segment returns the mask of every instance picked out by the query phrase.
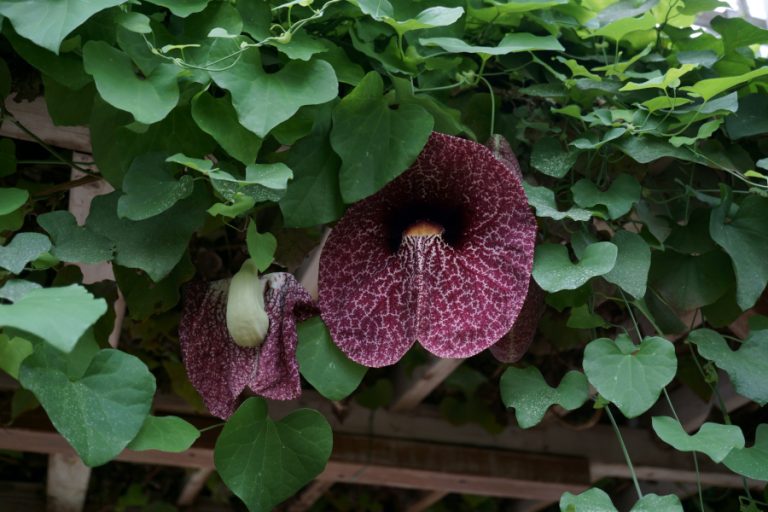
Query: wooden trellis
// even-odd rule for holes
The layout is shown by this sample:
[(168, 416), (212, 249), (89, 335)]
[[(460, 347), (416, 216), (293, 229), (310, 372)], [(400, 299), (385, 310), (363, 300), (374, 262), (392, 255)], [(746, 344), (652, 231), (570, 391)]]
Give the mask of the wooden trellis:
[[(355, 404), (346, 404), (342, 420), (331, 403), (313, 392), (306, 392), (298, 401), (269, 403), (271, 415), (278, 419), (297, 407), (313, 407), (325, 415), (334, 430), (334, 451), (324, 472), (288, 505), (288, 511), (306, 510), (335, 483), (387, 486), (423, 491), (407, 510), (414, 512), (424, 510), (449, 493), (467, 493), (516, 499), (516, 510), (532, 512), (557, 501), (564, 491), (581, 492), (603, 477), (629, 478), (629, 473), (613, 432), (602, 424), (581, 432), (550, 421), (528, 431), (512, 426), (495, 436), (475, 425), (452, 426), (441, 419), (437, 410), (421, 402), (460, 364), (462, 360), (433, 360), (412, 377), (398, 383), (398, 394), (391, 409), (373, 412)], [(49, 454), (48, 490), (50, 511), (80, 511), (90, 475), (64, 439), (53, 428), (41, 410), (24, 415), (11, 428), (0, 428), (0, 449)], [(628, 446), (639, 478), (651, 485), (667, 485), (667, 492), (690, 493), (697, 478), (690, 456), (662, 445), (647, 429), (623, 428), (621, 432)], [(213, 454), (214, 433), (206, 432), (191, 449), (183, 453), (123, 451), (116, 459), (120, 461), (190, 468), (194, 470), (177, 500), (178, 505), (191, 505), (214, 469)], [(9, 99), (5, 106), (30, 132), (50, 145), (75, 151), (87, 161), (91, 150), (88, 129), (80, 127), (55, 127), (41, 98), (32, 102), (16, 103)], [(157, 395), (153, 410), (155, 414), (178, 414), (199, 427), (213, 424), (213, 418), (197, 414), (176, 396)], [(699, 427), (714, 406), (688, 396), (683, 389), (678, 394), (682, 422), (689, 432)], [(741, 488), (743, 478), (707, 461), (700, 461), (702, 485)], [(98, 182), (91, 188), (78, 190), (71, 201), (71, 209), (76, 216), (84, 214), (91, 197), (105, 191)], [(317, 251), (299, 276), (305, 286), (316, 296)], [(736, 394), (727, 379), (721, 379), (721, 392), (730, 411), (747, 403)], [(34, 141), (30, 134), (6, 121), (0, 129), (3, 136)], [(110, 270), (106, 266), (83, 269), (86, 277), (110, 278)], [(0, 390), (13, 390), (16, 382), (0, 374)], [(731, 327), (737, 336), (745, 336), (742, 318)]]

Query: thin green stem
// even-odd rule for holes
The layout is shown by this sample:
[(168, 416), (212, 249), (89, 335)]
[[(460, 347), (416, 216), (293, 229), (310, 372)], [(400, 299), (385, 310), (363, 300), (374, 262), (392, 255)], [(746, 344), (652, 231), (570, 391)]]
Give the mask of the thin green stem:
[[(697, 492), (699, 500), (699, 505), (701, 512), (705, 512), (703, 496), (703, 491), (701, 481), (701, 476), (698, 461), (697, 453), (694, 451), (692, 454), (696, 476)], [(662, 390), (673, 416), (678, 424), (682, 425), (673, 403), (665, 386)]]
[(606, 405), (605, 408), (606, 413), (612, 425), (614, 431), (617, 437), (628, 467), (639, 499), (643, 499), (643, 496), (635, 470), (619, 428), (610, 410), (610, 405)]
[(479, 75), (479, 80), (483, 81), (489, 90), (491, 101), (491, 108), (490, 131), (489, 135), (493, 135), (495, 132), (495, 109), (496, 111), (495, 102), (495, 97), (493, 89), (489, 81), (483, 77)]
[(218, 428), (223, 426), (227, 423), (224, 422), (220, 422), (222, 423), (218, 423), (199, 429), (200, 433), (204, 432)]
[(639, 325), (632, 310), (632, 307), (630, 303), (627, 299), (625, 294), (623, 290), (619, 289), (620, 294), (627, 308), (630, 317), (636, 332), (639, 340), (643, 338), (640, 330)]
[(66, 165), (76, 169), (84, 174), (85, 174), (97, 177), (101, 177), (99, 174), (81, 166), (74, 162), (67, 159), (56, 151), (56, 150), (27, 128), (6, 110), (0, 110), (0, 118), (8, 119), (13, 124), (23, 131), (55, 158), (63, 165)]

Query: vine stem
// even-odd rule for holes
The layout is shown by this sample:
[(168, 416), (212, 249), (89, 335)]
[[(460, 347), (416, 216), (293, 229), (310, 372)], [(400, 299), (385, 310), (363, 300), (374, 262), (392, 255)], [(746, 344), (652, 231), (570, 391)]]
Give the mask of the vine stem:
[(224, 426), (227, 422), (220, 422), (222, 423), (218, 423), (199, 429), (199, 432), (204, 432), (217, 428)]
[(636, 473), (627, 449), (619, 428), (610, 409), (610, 405), (606, 403), (605, 410), (617, 437), (628, 467), (639, 499), (643, 499), (643, 494), (638, 481)]
[(493, 135), (495, 132), (495, 97), (493, 89), (489, 81), (483, 76), (479, 76), (479, 80), (483, 81), (488, 88), (490, 94), (491, 104), (490, 134), (488, 135)]
[(4, 109), (0, 109), (0, 119), (6, 119), (8, 120), (30, 137), (61, 163), (76, 169), (84, 174), (102, 179), (101, 175), (79, 165), (75, 162), (69, 160), (64, 157), (15, 118), (11, 113)]
[[(697, 492), (699, 500), (699, 507), (701, 512), (705, 512), (705, 508), (704, 504), (700, 470), (698, 462), (697, 452), (693, 451), (692, 454), (696, 476)], [(682, 424), (666, 388), (665, 386), (662, 390), (673, 416), (677, 422), (682, 428)]]

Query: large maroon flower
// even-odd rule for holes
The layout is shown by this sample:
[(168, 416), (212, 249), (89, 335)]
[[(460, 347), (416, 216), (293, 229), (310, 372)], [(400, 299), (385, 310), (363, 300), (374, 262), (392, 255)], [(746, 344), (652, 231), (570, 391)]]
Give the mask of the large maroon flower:
[(212, 415), (225, 419), (235, 411), (240, 393), (247, 387), (254, 393), (271, 399), (288, 400), (298, 397), (301, 392), (299, 372), (295, 355), (297, 339), (296, 322), (306, 319), (314, 313), (311, 296), (289, 273), (272, 273), (265, 276), (264, 304), (270, 322), (265, 341), (258, 347), (242, 347), (236, 344), (227, 330), (226, 316), (229, 279), (210, 283), (195, 282), (187, 287), (179, 332), (183, 359), (190, 381), (200, 394)]
[(478, 143), (434, 132), (414, 165), (378, 192), (350, 207), (330, 235), (320, 258), (319, 297), (320, 313), (337, 345), (353, 360), (373, 368), (393, 364), (418, 340), (427, 350), (440, 357), (469, 357), (489, 347), (509, 331), (518, 315), (527, 292), (532, 265), (536, 225), (518, 177), (486, 147)]

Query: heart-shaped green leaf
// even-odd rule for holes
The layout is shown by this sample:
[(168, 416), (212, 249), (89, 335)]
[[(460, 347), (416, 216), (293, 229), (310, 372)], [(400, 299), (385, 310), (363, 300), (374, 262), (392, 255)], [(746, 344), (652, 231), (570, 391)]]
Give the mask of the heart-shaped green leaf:
[(560, 502), (560, 508), (561, 512), (618, 512), (607, 493), (599, 488), (591, 488), (582, 493), (575, 495), (569, 492), (565, 492), (561, 497)]
[(731, 205), (730, 192), (727, 192), (721, 205), (712, 210), (710, 221), (710, 234), (713, 240), (725, 250), (732, 260), (737, 282), (737, 300), (740, 307), (745, 310), (754, 305), (768, 283), (768, 223), (764, 222), (768, 214), (768, 199), (755, 195), (750, 195), (745, 198), (733, 216), (728, 215)]
[(97, 299), (79, 284), (65, 287), (33, 289), (13, 305), (0, 305), (0, 326), (18, 329), (36, 336), (62, 351), (69, 352), (85, 332), (92, 325), (106, 312), (107, 306), (104, 299)]
[(600, 191), (595, 184), (586, 179), (581, 179), (571, 188), (575, 204), (585, 208), (589, 208), (601, 205), (606, 208), (610, 219), (616, 219), (628, 213), (632, 207), (640, 198), (641, 186), (633, 176), (626, 174), (621, 174), (613, 181), (608, 189), (604, 191)]
[(48, 232), (54, 244), (52, 254), (61, 261), (83, 263), (94, 263), (111, 260), (113, 253), (113, 244), (109, 239), (83, 227), (77, 225), (77, 221), (70, 212), (62, 210), (45, 213), (37, 217), (38, 224)]
[(518, 424), (521, 428), (529, 428), (539, 423), (550, 406), (557, 404), (568, 410), (573, 410), (584, 404), (589, 397), (589, 387), (586, 378), (583, 373), (575, 371), (569, 371), (556, 388), (549, 387), (537, 367), (531, 366), (524, 369), (509, 367), (502, 376), (500, 382), (501, 396), (504, 403), (507, 407), (515, 409), (515, 413)]
[(754, 446), (747, 448), (736, 448), (730, 452), (723, 462), (729, 469), (746, 477), (759, 480), (768, 481), (768, 424), (762, 424), (757, 427)]
[(168, 8), (176, 16), (184, 18), (192, 14), (203, 11), (206, 7), (210, 0), (146, 0), (150, 3)]
[(626, 417), (633, 418), (648, 410), (657, 401), (662, 389), (674, 378), (677, 368), (677, 361), (673, 344), (667, 340), (659, 337), (646, 337), (639, 345), (634, 345), (628, 335), (620, 334), (615, 341), (605, 338), (596, 339), (588, 344), (584, 353), (583, 367), (589, 381), (603, 397), (616, 405)]
[(0, 299), (5, 299), (11, 302), (17, 302), (31, 291), (43, 287), (38, 283), (33, 281), (29, 281), (21, 279), (10, 279), (3, 284), (0, 288)]
[(277, 241), (274, 236), (270, 232), (259, 233), (254, 222), (250, 222), (248, 226), (246, 236), (246, 243), (250, 257), (255, 263), (259, 271), (264, 272), (270, 266), (274, 259), (274, 254), (277, 247)]
[(617, 247), (618, 251), (615, 265), (612, 270), (603, 276), (607, 281), (617, 285), (634, 297), (640, 299), (645, 296), (649, 271), (651, 264), (651, 251), (644, 239), (638, 234), (623, 230), (617, 232), (611, 240)]
[(598, 242), (587, 246), (583, 251), (581, 259), (576, 263), (571, 262), (567, 249), (564, 245), (550, 244), (537, 245), (534, 258), (533, 277), (543, 290), (551, 292), (576, 289), (586, 283), (591, 278), (605, 274), (614, 267), (617, 255), (617, 246), (609, 242)]
[[(231, 92), (233, 106), (237, 112), (240, 123), (250, 131), (263, 138), (276, 126), (294, 115), (301, 106), (320, 104), (331, 100), (338, 95), (338, 83), (332, 66), (323, 60), (301, 61), (292, 61), (275, 73), (267, 73), (263, 70), (259, 50), (251, 49), (243, 53), (236, 65), (222, 65), (223, 70), (210, 73), (217, 85)], [(232, 40), (219, 40), (214, 45), (210, 55), (212, 60), (230, 55), (237, 43)]]
[(341, 161), (330, 145), (329, 136), (331, 126), (330, 103), (318, 111), (312, 131), (308, 136), (298, 141), (293, 147), (286, 162), (294, 172), (294, 178), (280, 202), (280, 207), (287, 227), (306, 227), (334, 221), (341, 217), (344, 210), (339, 185), (339, 171)]
[(156, 450), (168, 452), (182, 452), (188, 449), (200, 435), (200, 431), (190, 423), (180, 418), (173, 416), (166, 416), (160, 417), (149, 415), (145, 420), (138, 434), (128, 445), (128, 449), (137, 451), (148, 450)]
[(342, 99), (333, 111), (333, 126), (330, 139), (333, 150), (343, 159), (339, 177), (342, 196), (345, 202), (351, 203), (373, 194), (408, 168), (422, 150), (433, 128), (434, 122), (432, 116), (420, 106), (414, 103), (401, 104), (396, 110), (391, 109), (383, 94), (383, 80), (377, 72), (367, 74), (354, 90)]
[(715, 302), (725, 293), (733, 281), (733, 276), (728, 267), (728, 259), (722, 251), (714, 250), (701, 254), (682, 254), (672, 251), (654, 251), (649, 277), (649, 282), (656, 291), (660, 293), (669, 304), (681, 311), (685, 311), (698, 308)]
[(280, 421), (274, 421), (267, 416), (266, 402), (260, 398), (249, 398), (235, 412), (224, 427), (216, 443), (214, 457), (216, 467), (223, 480), (232, 491), (243, 500), (251, 512), (266, 512), (295, 493), (323, 470), (331, 453), (332, 445), (332, 434), (331, 429), (324, 417), (316, 411), (308, 409), (295, 410)]
[(1, 0), (0, 5), (0, 14), (10, 19), (16, 32), (40, 46), (58, 54), (61, 43), (67, 35), (93, 15), (104, 9), (124, 3), (125, 0), (66, 0), (46, 1), (42, 2), (38, 0)]
[[(607, 493), (598, 488), (592, 488), (578, 495), (574, 495), (568, 492), (564, 493), (560, 502), (560, 508), (561, 512), (618, 512)], [(630, 512), (683, 512), (683, 508), (679, 498), (675, 495), (659, 496), (655, 494), (646, 494), (631, 508)]]
[(341, 400), (351, 394), (359, 385), (367, 371), (367, 367), (358, 364), (348, 359), (336, 346), (333, 342), (326, 326), (318, 315), (297, 325), (298, 342), (296, 354), (302, 376), (322, 395), (331, 400)]
[(159, 64), (148, 77), (138, 77), (134, 70), (133, 63), (128, 55), (102, 41), (88, 41), (83, 48), (83, 63), (86, 71), (94, 77), (96, 87), (102, 98), (115, 107), (131, 113), (137, 121), (146, 124), (152, 124), (165, 118), (178, 102), (179, 92), (177, 77), (179, 69), (173, 64)]
[(30, 355), (33, 351), (32, 343), (27, 340), (18, 337), (10, 338), (4, 334), (0, 334), (0, 368), (14, 378), (18, 379), (19, 368), (24, 359)]
[[(558, 178), (564, 177), (577, 161), (578, 157), (578, 152), (572, 151), (567, 151), (556, 138), (548, 137), (544, 137), (536, 142), (533, 146), (531, 152), (531, 165), (536, 169), (546, 175)], [(552, 193), (552, 200), (546, 202), (554, 204), (554, 193)], [(546, 188), (544, 187), (531, 187), (534, 188)]]
[(247, 166), (255, 161), (262, 143), (262, 139), (244, 127), (240, 124), (229, 94), (217, 99), (207, 92), (203, 91), (194, 97), (192, 101), (192, 116), (199, 127), (214, 138), (226, 152)]
[(174, 178), (174, 168), (166, 160), (167, 153), (149, 153), (140, 156), (133, 160), (123, 180), (122, 189), (124, 193), (118, 200), (117, 211), (119, 217), (137, 221), (144, 220), (157, 215), (167, 210), (179, 201), (189, 196), (192, 192), (194, 187), (193, 178), (188, 175), (184, 175), (178, 180)]
[(428, 28), (451, 25), (463, 15), (464, 11), (463, 7), (450, 7), (437, 6), (426, 8), (409, 19), (397, 12), (389, 0), (356, 0), (361, 11), (376, 20), (386, 23), (395, 29), (400, 35), (409, 31)]
[(564, 211), (559, 210), (556, 201), (554, 192), (548, 188), (531, 185), (524, 182), (523, 185), (529, 203), (536, 211), (536, 216), (541, 217), (551, 218), (555, 220), (560, 220), (567, 218), (578, 221), (584, 221), (590, 219), (593, 214), (589, 211), (574, 206)]
[(149, 274), (153, 281), (157, 282), (169, 274), (184, 254), (191, 236), (203, 223), (206, 217), (204, 208), (211, 202), (207, 192), (203, 186), (196, 186), (191, 196), (177, 203), (163, 213), (142, 221), (133, 221), (126, 219), (120, 219), (117, 215), (118, 192), (94, 198), (86, 226), (94, 232), (108, 238), (115, 244), (117, 253), (115, 260), (118, 264), (132, 268), (140, 268)]
[(0, 215), (6, 215), (16, 210), (25, 204), (29, 197), (29, 193), (27, 190), (16, 188), (0, 188)]
[(657, 435), (665, 442), (680, 451), (694, 451), (704, 453), (714, 461), (719, 463), (735, 449), (742, 449), (745, 445), (745, 440), (742, 431), (738, 426), (717, 424), (708, 422), (703, 424), (695, 435), (688, 435), (678, 421), (673, 418), (664, 416), (654, 416), (652, 420), (652, 426)]
[(16, 234), (10, 243), (0, 248), (0, 267), (4, 268), (15, 274), (20, 274), (28, 263), (34, 260), (51, 248), (51, 244), (48, 238), (44, 234), (29, 232), (25, 232)]
[[(35, 348), (35, 352), (23, 361), (20, 373), (20, 381), (23, 387), (32, 391), (40, 402), (57, 430), (66, 438), (87, 465), (96, 466), (106, 463), (120, 453), (137, 434), (149, 412), (155, 390), (155, 379), (144, 363), (134, 356), (118, 350), (106, 349), (98, 351), (82, 374), (72, 370), (72, 362), (64, 355), (40, 343)], [(82, 365), (83, 361), (76, 361), (77, 366)]]
[(421, 45), (438, 47), (449, 53), (468, 53), (490, 55), (505, 55), (511, 53), (539, 50), (564, 51), (563, 47), (554, 36), (538, 36), (523, 32), (507, 33), (496, 47), (470, 45), (458, 38), (446, 37), (422, 38), (418, 40)]
[(749, 336), (742, 342), (738, 350), (731, 350), (726, 341), (721, 335), (711, 329), (700, 329), (690, 333), (687, 341), (696, 344), (699, 354), (703, 357), (714, 362), (717, 366), (727, 372), (738, 393), (762, 405), (768, 404), (768, 326), (758, 320), (751, 320)]

